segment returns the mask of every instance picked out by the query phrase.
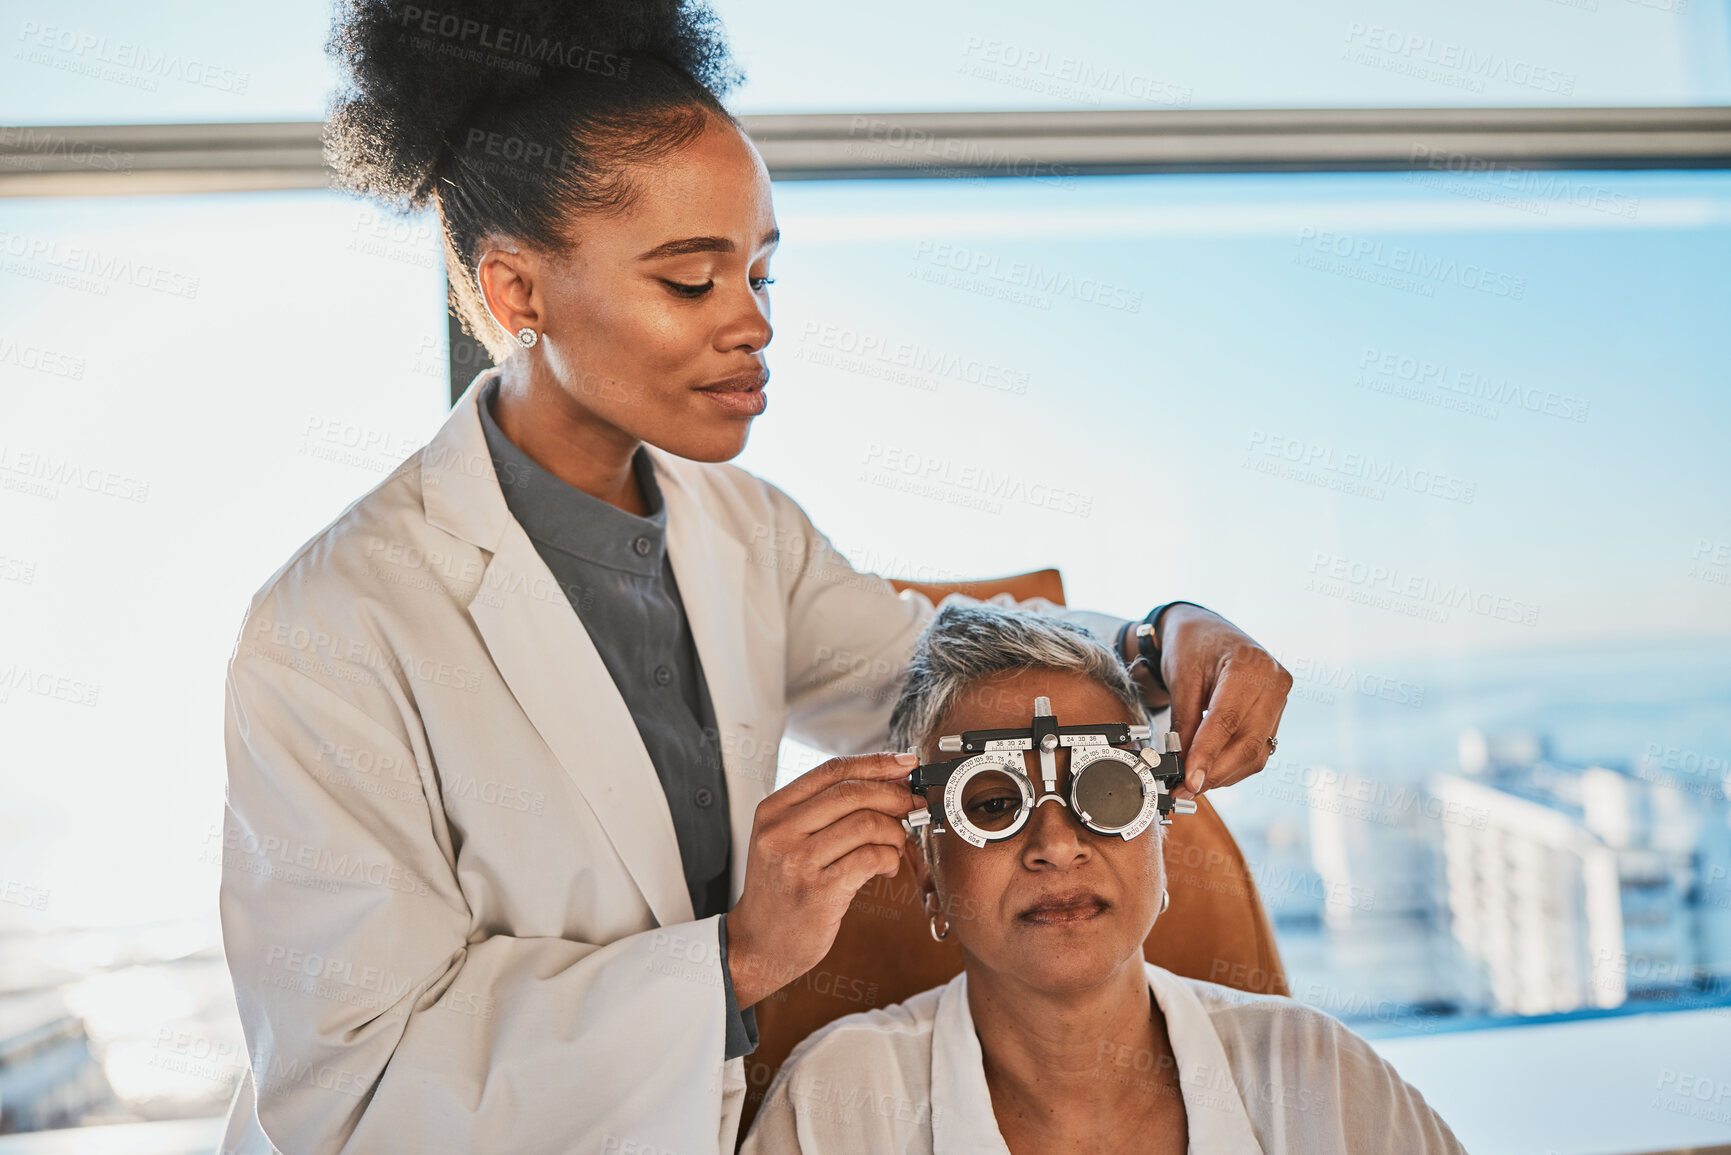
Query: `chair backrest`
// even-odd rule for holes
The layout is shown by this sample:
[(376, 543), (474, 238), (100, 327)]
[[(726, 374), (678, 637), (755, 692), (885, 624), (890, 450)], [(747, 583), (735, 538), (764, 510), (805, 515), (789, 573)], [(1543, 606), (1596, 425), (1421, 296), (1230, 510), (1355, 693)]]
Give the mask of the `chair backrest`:
[[(744, 1135), (774, 1075), (793, 1047), (815, 1030), (844, 1015), (893, 1004), (953, 978), (962, 969), (962, 957), (953, 939), (939, 943), (929, 935), (927, 915), (906, 862), (893, 880), (875, 879), (861, 890), (843, 918), (831, 951), (810, 972), (756, 1006), (760, 1046), (747, 1061), (748, 1090), (740, 1136)], [(1258, 993), (1288, 994), (1271, 926), (1241, 851), (1205, 795), (1193, 816), (1179, 816), (1166, 828), (1165, 861), (1171, 902), (1144, 947), (1146, 958), (1172, 972)], [(914, 588), (936, 602), (952, 591), (983, 599), (1006, 591), (1018, 601), (1037, 596), (1063, 605), (1062, 579), (1055, 568), (1007, 578), (950, 585), (893, 581), (899, 589)]]

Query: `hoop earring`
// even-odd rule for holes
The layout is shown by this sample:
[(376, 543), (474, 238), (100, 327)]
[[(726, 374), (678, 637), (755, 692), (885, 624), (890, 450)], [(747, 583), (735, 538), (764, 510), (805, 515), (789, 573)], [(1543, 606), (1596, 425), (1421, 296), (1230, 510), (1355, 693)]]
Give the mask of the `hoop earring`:
[(939, 933), (937, 925), (940, 914), (934, 913), (929, 918), (929, 930), (934, 941), (940, 942), (946, 940), (952, 928), (946, 919), (943, 931)]
[(533, 328), (525, 327), (517, 331), (516, 339), (524, 348), (532, 348), (538, 341), (538, 334)]
[(1168, 890), (1163, 889), (1162, 894), (1162, 900), (1160, 910), (1160, 914), (1165, 914), (1170, 904), (1170, 895)]

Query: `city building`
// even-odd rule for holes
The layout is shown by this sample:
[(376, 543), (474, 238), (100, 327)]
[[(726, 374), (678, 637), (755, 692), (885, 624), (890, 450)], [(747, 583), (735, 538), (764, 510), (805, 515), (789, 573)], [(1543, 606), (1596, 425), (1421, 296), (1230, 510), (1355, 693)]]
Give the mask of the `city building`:
[(1723, 781), (1706, 790), (1663, 777), (1644, 761), (1633, 770), (1556, 765), (1541, 735), (1486, 735), (1470, 731), (1461, 738), (1461, 772), (1434, 776), (1428, 789), (1441, 803), (1484, 820), (1441, 824), (1448, 908), (1453, 935), (1482, 974), (1493, 1011), (1527, 1015), (1616, 1007), (1632, 999), (1660, 999), (1695, 989), (1731, 965), (1731, 903), (1722, 877), (1731, 846)]

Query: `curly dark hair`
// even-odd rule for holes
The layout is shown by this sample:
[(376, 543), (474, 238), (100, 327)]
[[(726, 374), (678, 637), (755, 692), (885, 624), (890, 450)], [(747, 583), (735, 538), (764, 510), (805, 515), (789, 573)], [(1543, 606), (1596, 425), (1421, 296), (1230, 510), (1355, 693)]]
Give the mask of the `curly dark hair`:
[(327, 49), (348, 71), (348, 82), (335, 96), (325, 135), (325, 154), (341, 186), (410, 212), (434, 204), (441, 219), (453, 307), (467, 330), (501, 360), (513, 346), (489, 316), (475, 281), (479, 239), (496, 232), (555, 252), (569, 244), (563, 225), (573, 213), (623, 210), (643, 191), (630, 180), (629, 163), (657, 160), (699, 136), (716, 119), (736, 124), (720, 99), (742, 80), (715, 16), (700, 0), (432, 0), (437, 9), (385, 0), (341, 0)]

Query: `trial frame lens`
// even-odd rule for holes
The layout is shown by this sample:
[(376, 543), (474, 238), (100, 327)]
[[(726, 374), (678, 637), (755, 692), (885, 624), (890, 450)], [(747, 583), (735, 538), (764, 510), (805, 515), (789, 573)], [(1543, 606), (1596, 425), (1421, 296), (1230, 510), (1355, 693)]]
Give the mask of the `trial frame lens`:
[(1066, 805), (1084, 827), (1096, 833), (1131, 840), (1158, 820), (1161, 789), (1147, 767), (1134, 753), (1109, 746), (1079, 744), (1071, 747), (1071, 779), (1068, 799), (1059, 794), (1038, 795), (1025, 769), (1020, 751), (995, 751), (965, 759), (921, 767), (922, 788), (942, 784), (943, 825), (976, 848), (1012, 837), (1024, 827), (1035, 806), (1049, 798)]
[[(1052, 800), (1069, 809), (1080, 824), (1094, 833), (1130, 840), (1154, 824), (1169, 825), (1173, 813), (1195, 813), (1195, 803), (1176, 799), (1172, 792), (1185, 778), (1177, 733), (1152, 734), (1148, 726), (1114, 722), (1059, 727), (1048, 698), (1037, 696), (1031, 728), (983, 729), (941, 736), (939, 750), (972, 755), (915, 767), (908, 781), (914, 792), (927, 798), (927, 805), (910, 813), (902, 824), (911, 833), (920, 826), (951, 831), (976, 848), (1018, 834), (1036, 806)], [(1067, 797), (1059, 791), (1055, 755), (1060, 748), (1069, 750), (1070, 789)], [(1036, 756), (1043, 788), (1037, 790), (1025, 770), (1024, 753)], [(1143, 744), (1133, 751), (1120, 748), (1131, 741)]]

